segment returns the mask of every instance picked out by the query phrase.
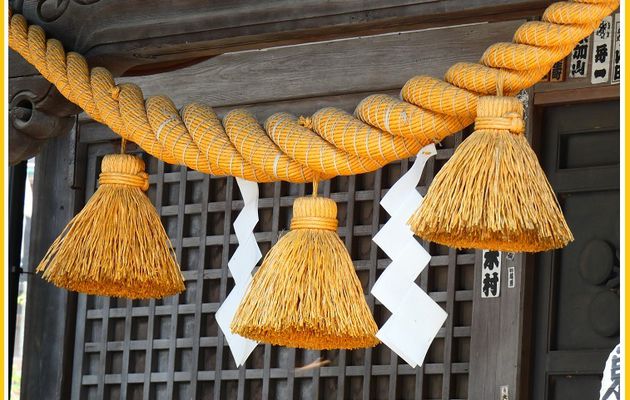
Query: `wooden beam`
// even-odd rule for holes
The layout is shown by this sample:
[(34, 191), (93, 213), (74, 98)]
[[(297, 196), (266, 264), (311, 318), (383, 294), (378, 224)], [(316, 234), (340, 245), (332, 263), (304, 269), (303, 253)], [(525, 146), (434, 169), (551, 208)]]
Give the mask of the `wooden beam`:
[(619, 99), (620, 95), (620, 85), (589, 85), (589, 86), (569, 88), (562, 87), (557, 90), (550, 90), (534, 93), (534, 105), (547, 105), (573, 103), (596, 101), (601, 101)]
[(42, 25), (50, 36), (60, 39), (66, 48), (87, 55), (91, 62), (110, 68), (117, 74), (155, 72), (163, 68), (229, 52), (376, 34), (483, 21), (499, 21), (540, 15), (551, 0), (352, 0), (342, 1), (308, 0), (298, 2), (289, 0), (273, 0), (262, 2), (251, 0), (226, 1), (209, 3), (204, 0), (180, 0), (174, 8), (172, 3), (155, 0), (136, 2), (117, 0), (83, 2), (73, 1), (61, 2), (26, 0), (13, 4), (30, 21)]
[(491, 43), (510, 40), (516, 29), (523, 21), (510, 22), (488, 23), (373, 36), (268, 49), (257, 51), (248, 51), (221, 55), (190, 67), (168, 73), (143, 77), (125, 78), (121, 81), (138, 83), (147, 95), (168, 94), (178, 106), (190, 101), (204, 102), (214, 107), (221, 107), (328, 96), (338, 96), (353, 93), (370, 93), (400, 89), (407, 79), (419, 73), (439, 77), (454, 63), (460, 61), (476, 61)]
[(9, 78), (18, 77), (24, 77), (28, 76), (39, 75), (38, 71), (20, 55), (11, 49), (8, 50), (9, 56), (9, 66), (8, 68)]

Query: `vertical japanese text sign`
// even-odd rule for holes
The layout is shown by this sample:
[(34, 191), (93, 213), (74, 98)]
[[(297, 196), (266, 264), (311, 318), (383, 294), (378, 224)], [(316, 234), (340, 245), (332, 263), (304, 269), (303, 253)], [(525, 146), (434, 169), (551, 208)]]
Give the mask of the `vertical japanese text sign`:
[(551, 69), (549, 74), (550, 76), (549, 80), (552, 82), (561, 82), (565, 80), (565, 59), (562, 59), (554, 64)]
[(620, 67), (621, 38), (621, 32), (620, 28), (621, 22), (620, 14), (616, 13), (614, 18), (613, 39), (614, 43), (613, 48), (614, 49), (613, 54), (612, 62), (613, 62), (611, 83), (619, 83), (621, 74)]
[(500, 296), (501, 268), (501, 252), (488, 250), (483, 250), (482, 255), (482, 261), (481, 298), (495, 298)]
[(606, 83), (610, 81), (610, 73), (612, 53), (612, 16), (609, 16), (603, 19), (598, 29), (594, 32), (593, 39), (592, 66), (591, 83), (594, 84)]
[(568, 74), (569, 78), (583, 78), (587, 76), (588, 70), (588, 58), (590, 42), (590, 37), (586, 37), (576, 45), (572, 52), (570, 56), (570, 62)]

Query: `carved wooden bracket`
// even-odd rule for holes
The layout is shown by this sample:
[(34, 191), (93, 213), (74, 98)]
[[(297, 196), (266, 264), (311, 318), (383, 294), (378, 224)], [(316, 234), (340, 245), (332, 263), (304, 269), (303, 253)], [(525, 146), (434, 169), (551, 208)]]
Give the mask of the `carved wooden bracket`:
[(42, 77), (38, 75), (10, 79), (9, 92), (9, 163), (14, 164), (31, 157), (38, 153), (42, 145), (49, 139), (69, 132), (74, 125), (76, 116), (81, 110), (73, 104), (69, 102), (58, 92), (56, 88)]

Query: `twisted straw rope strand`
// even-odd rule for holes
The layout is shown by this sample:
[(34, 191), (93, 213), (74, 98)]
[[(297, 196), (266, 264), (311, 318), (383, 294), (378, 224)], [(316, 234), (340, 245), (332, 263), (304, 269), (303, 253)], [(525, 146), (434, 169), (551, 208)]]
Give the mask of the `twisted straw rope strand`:
[(443, 80), (425, 76), (416, 76), (407, 81), (401, 92), (402, 100), (379, 94), (369, 96), (359, 103), (354, 116), (333, 107), (322, 108), (311, 117), (298, 119), (288, 113), (276, 113), (268, 118), (263, 128), (249, 112), (239, 109), (229, 112), (221, 122), (211, 107), (193, 102), (178, 110), (167, 96), (155, 96), (145, 99), (140, 88), (133, 84), (117, 85), (109, 71), (101, 67), (89, 68), (84, 57), (74, 52), (66, 53), (58, 39), (47, 39), (42, 27), (28, 24), (22, 15), (12, 14), (9, 26), (9, 45), (29, 62), (70, 101), (80, 106), (91, 118), (106, 125), (123, 138), (136, 143), (150, 154), (168, 163), (181, 164), (207, 174), (231, 175), (258, 182), (279, 181), (304, 182), (372, 171), (390, 162), (411, 156), (428, 143), (437, 142), (471, 124), (475, 118), (479, 96), (496, 94), (499, 79), (506, 94), (513, 94), (538, 82), (557, 61), (568, 55), (577, 43), (596, 29), (602, 19), (619, 7), (619, 0), (575, 0), (552, 3), (545, 11), (541, 21), (526, 22), (518, 28), (511, 43), (494, 43), (484, 52), (479, 63), (456, 63), (448, 69)]

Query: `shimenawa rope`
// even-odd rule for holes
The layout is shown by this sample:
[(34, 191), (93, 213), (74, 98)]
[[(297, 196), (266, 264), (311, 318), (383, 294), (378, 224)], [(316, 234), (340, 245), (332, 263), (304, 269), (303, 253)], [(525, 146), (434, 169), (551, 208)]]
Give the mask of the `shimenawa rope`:
[(179, 164), (209, 174), (231, 175), (258, 182), (279, 181), (310, 182), (318, 175), (320, 179), (372, 171), (392, 161), (415, 155), (425, 144), (436, 142), (472, 123), (476, 115), (478, 96), (496, 93), (497, 76), (501, 75), (506, 95), (513, 94), (538, 82), (555, 62), (566, 56), (579, 41), (591, 33), (602, 19), (618, 7), (618, 0), (576, 0), (553, 3), (545, 11), (541, 21), (527, 21), (515, 33), (513, 43), (497, 43), (490, 46), (483, 55), (479, 63), (456, 63), (445, 73), (444, 81), (426, 76), (412, 77), (401, 90), (402, 101), (386, 95), (371, 95), (359, 103), (354, 116), (336, 108), (325, 108), (318, 111), (309, 119), (299, 120), (290, 114), (277, 113), (268, 118), (263, 127), (246, 110), (233, 110), (221, 121), (209, 106), (196, 103), (186, 104), (179, 112), (169, 97), (157, 96), (145, 99), (140, 88), (132, 84), (116, 85), (110, 71), (99, 67), (89, 68), (84, 57), (74, 52), (66, 53), (58, 40), (46, 38), (43, 29), (36, 25), (29, 25), (21, 14), (11, 15), (9, 30), (9, 45), (37, 68), (44, 77), (54, 84), (65, 97), (82, 108), (95, 120), (105, 124), (122, 137), (139, 145), (150, 154), (168, 163)]

